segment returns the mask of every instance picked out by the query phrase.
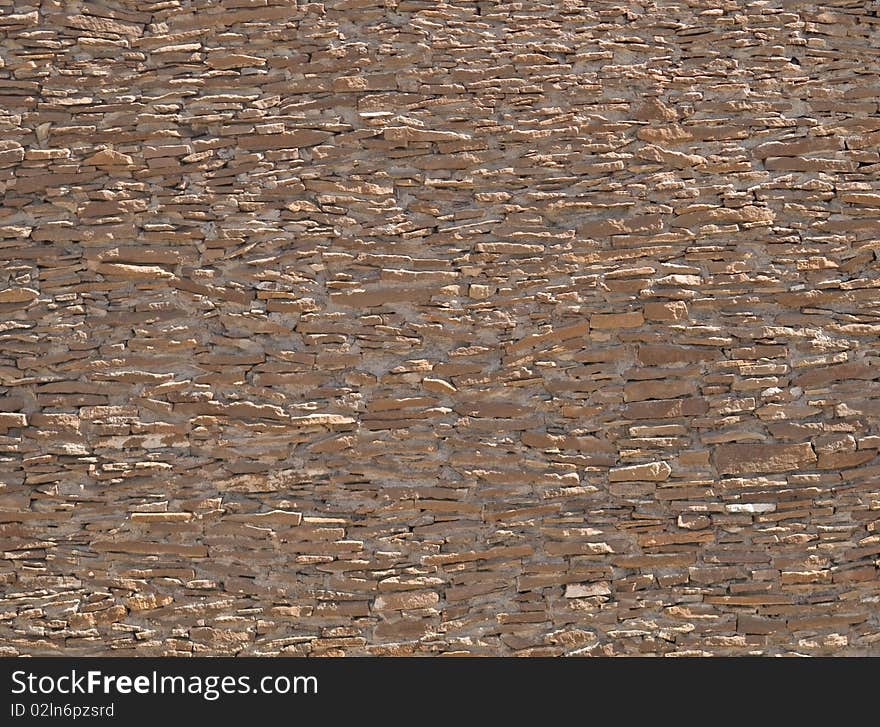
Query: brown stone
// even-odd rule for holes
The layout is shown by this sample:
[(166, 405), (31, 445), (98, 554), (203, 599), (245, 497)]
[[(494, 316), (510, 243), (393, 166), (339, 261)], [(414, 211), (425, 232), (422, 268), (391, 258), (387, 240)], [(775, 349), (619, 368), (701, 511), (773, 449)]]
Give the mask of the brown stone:
[(682, 301), (675, 301), (667, 303), (647, 303), (644, 308), (644, 315), (648, 320), (667, 321), (679, 321), (688, 319), (688, 312), (687, 305)]
[(716, 447), (713, 456), (716, 467), (721, 474), (732, 474), (774, 472), (783, 472), (805, 468), (809, 469), (815, 466), (817, 460), (816, 455), (809, 443), (787, 445), (783, 444), (729, 444)]
[(39, 295), (38, 291), (30, 288), (8, 288), (0, 291), (0, 304), (26, 304), (31, 302), (36, 299)]
[(632, 328), (641, 326), (644, 322), (644, 315), (639, 311), (615, 314), (596, 314), (590, 317), (590, 327), (597, 329), (609, 329)]
[(307, 2), (6, 2), (0, 23), (0, 656), (603, 656), (880, 656), (880, 345), (880, 146), (878, 20), (873, 2), (438, 3), (422, 0)]
[(707, 413), (709, 408), (706, 399), (690, 397), (686, 398), (638, 402), (626, 405), (622, 410), (623, 416), (632, 419), (661, 419), (702, 415)]

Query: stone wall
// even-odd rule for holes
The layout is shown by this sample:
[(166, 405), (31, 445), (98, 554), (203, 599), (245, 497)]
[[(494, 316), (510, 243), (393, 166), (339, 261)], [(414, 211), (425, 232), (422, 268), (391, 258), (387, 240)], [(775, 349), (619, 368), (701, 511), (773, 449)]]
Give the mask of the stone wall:
[(504, 654), (880, 654), (880, 346), (880, 83), (880, 11), (873, 0), (504, 1), (350, 0), (304, 3), (287, 0), (2, 0), (0, 9), (0, 483), (0, 654)]

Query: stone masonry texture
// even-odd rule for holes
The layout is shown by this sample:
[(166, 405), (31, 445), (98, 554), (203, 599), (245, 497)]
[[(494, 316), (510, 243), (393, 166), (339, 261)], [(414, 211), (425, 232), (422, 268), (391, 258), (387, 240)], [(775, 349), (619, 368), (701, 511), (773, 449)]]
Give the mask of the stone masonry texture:
[(880, 4), (869, 0), (578, 0), (437, 2), (433, 0), (0, 0), (0, 655), (880, 655)]

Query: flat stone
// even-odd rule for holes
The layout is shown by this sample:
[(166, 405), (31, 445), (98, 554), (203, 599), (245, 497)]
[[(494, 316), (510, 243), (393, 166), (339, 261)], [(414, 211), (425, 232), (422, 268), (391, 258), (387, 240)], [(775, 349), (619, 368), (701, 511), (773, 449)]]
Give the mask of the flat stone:
[(659, 482), (667, 480), (671, 474), (672, 470), (668, 463), (660, 461), (650, 463), (614, 468), (609, 471), (609, 481), (614, 482), (641, 481)]
[(783, 472), (801, 469), (810, 469), (817, 461), (816, 455), (809, 443), (793, 444), (729, 444), (717, 446), (714, 451), (715, 466), (721, 474), (732, 474), (774, 472)]

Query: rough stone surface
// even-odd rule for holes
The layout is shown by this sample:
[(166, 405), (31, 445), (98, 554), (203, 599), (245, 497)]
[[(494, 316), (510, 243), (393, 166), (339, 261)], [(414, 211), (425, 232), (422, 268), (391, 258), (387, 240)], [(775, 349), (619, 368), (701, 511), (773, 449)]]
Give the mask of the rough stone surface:
[(417, 0), (198, 0), (0, 1), (0, 578), (0, 654), (338, 655), (880, 654), (880, 365), (880, 175), (880, 14), (874, 1), (440, 2)]

